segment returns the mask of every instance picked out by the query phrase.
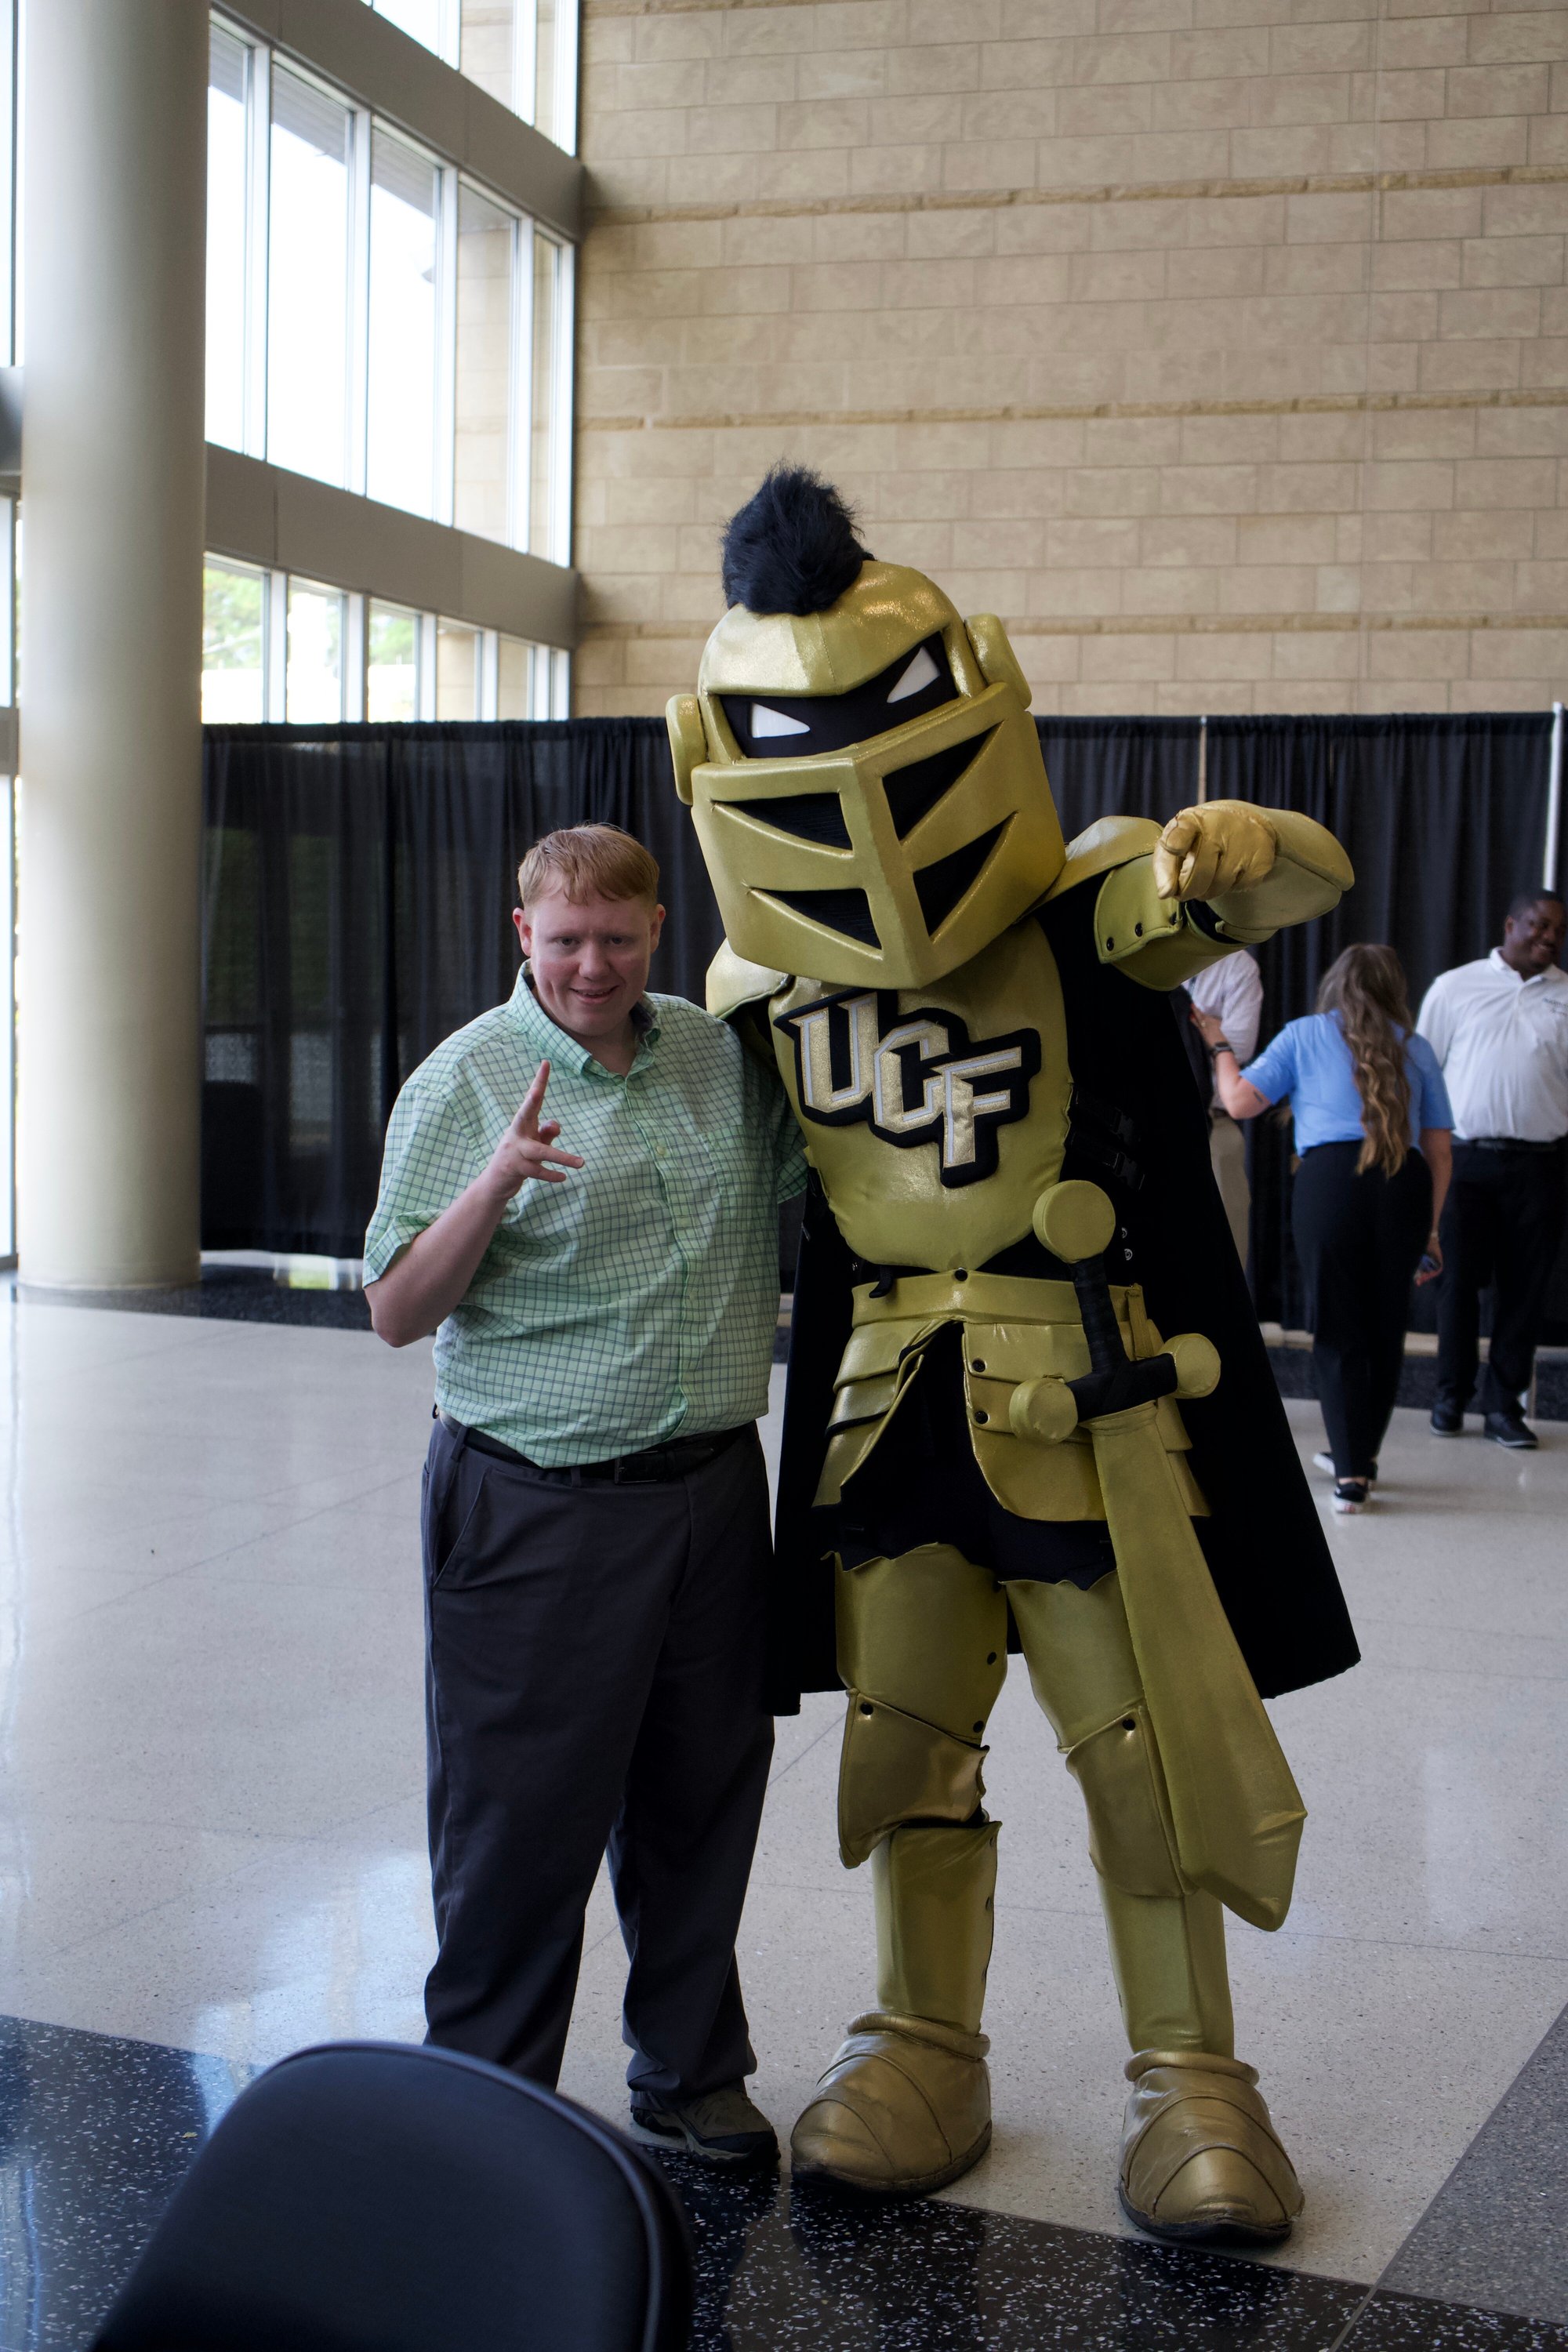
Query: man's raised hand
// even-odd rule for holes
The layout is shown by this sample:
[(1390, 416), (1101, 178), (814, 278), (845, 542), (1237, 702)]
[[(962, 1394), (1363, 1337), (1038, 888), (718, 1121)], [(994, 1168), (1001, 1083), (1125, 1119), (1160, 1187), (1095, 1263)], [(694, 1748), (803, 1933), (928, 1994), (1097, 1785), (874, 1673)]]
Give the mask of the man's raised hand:
[(551, 1073), (551, 1063), (542, 1060), (520, 1108), (493, 1152), (487, 1173), (509, 1199), (530, 1179), (555, 1183), (563, 1182), (565, 1171), (580, 1169), (585, 1164), (579, 1156), (553, 1148), (560, 1134), (559, 1123), (552, 1119), (542, 1120), (540, 1116)]

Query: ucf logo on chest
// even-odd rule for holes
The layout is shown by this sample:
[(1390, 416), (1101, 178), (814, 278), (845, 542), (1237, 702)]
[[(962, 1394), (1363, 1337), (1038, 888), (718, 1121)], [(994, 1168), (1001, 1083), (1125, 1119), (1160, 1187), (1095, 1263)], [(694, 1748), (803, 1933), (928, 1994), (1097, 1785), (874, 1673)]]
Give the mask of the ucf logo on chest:
[(843, 1126), (864, 1120), (879, 1139), (899, 1147), (938, 1145), (942, 1184), (956, 1188), (991, 1176), (998, 1164), (998, 1129), (1026, 1116), (1030, 1083), (1041, 1066), (1040, 1035), (1028, 1029), (973, 1044), (963, 1021), (953, 1013), (927, 1007), (901, 1013), (896, 992), (839, 991), (777, 1018), (774, 1024), (794, 1048), (797, 1098), (802, 1117), (823, 1126)]

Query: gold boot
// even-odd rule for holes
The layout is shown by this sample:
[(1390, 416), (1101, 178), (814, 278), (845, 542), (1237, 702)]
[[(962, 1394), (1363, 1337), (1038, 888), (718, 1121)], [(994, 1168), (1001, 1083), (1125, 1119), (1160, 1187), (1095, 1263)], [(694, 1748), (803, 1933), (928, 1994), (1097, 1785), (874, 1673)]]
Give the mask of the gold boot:
[(919, 2196), (955, 2180), (984, 2154), (992, 2137), (986, 2037), (921, 2018), (874, 2011), (858, 2018), (795, 2126), (792, 2139), (792, 2162), (796, 2174), (826, 2176), (845, 2186), (879, 2196)]
[(983, 2157), (992, 2137), (986, 2040), (979, 2030), (992, 1935), (997, 1823), (959, 1826), (907, 1825), (880, 1841), (872, 1855), (879, 1948), (878, 2009), (857, 2019), (795, 2128), (791, 2157), (796, 2171), (822, 2175), (870, 2194), (922, 2195), (957, 2178)]
[(1257, 2070), (1234, 2059), (1199, 2052), (1145, 2050), (1129, 2060), (1124, 2072), (1133, 2086), (1125, 2113), (1119, 2185), (1120, 2203), (1130, 2221), (1156, 2237), (1186, 2243), (1274, 2243), (1285, 2239), (1303, 2204), (1302, 2191), (1289, 2160), (1273, 2129), (1266, 2103), (1257, 2090)]

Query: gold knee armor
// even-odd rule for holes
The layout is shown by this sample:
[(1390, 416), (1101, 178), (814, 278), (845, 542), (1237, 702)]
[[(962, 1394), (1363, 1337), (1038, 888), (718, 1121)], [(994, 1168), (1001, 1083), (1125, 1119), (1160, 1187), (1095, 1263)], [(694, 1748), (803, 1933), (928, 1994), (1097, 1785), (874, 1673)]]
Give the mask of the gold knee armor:
[(840, 1669), (850, 1685), (839, 1779), (839, 1846), (847, 1867), (871, 1859), (878, 1927), (879, 2001), (883, 2011), (939, 2020), (973, 2034), (978, 2032), (991, 1946), (997, 1825), (983, 1814), (982, 1733), (1005, 1674), (1007, 1606), (994, 1578), (948, 1547), (934, 1545), (839, 1574), (837, 1630)]
[(984, 1792), (981, 1767), (985, 1750), (852, 1687), (849, 1694), (839, 1778), (839, 1835), (841, 1857), (847, 1867), (858, 1866), (900, 1823), (912, 1821), (966, 1823), (977, 1813)]

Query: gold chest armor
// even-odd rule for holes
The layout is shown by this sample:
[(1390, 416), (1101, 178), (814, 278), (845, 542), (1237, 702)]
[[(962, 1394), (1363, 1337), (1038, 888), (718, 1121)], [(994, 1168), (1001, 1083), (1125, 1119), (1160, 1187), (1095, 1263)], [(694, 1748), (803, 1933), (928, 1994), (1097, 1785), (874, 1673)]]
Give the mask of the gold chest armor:
[[(854, 1291), (854, 1328), (840, 1369), (818, 1501), (829, 1503), (868, 1454), (918, 1370), (926, 1344), (946, 1324), (962, 1324), (967, 1419), (976, 1460), (990, 1489), (1016, 1516), (1038, 1519), (1102, 1518), (1105, 1514), (1087, 1431), (1058, 1445), (1040, 1446), (1013, 1432), (1008, 1403), (1018, 1384), (1051, 1373), (1071, 1378), (1089, 1366), (1071, 1283), (978, 1273), (986, 1261), (1029, 1234), (1037, 1198), (1061, 1175), (1071, 1086), (1060, 985), (1055, 960), (1037, 922), (1016, 924), (961, 969), (916, 991), (834, 990), (803, 978), (774, 995), (767, 1008), (778, 1066), (837, 1222), (850, 1249), (867, 1263), (929, 1267), (932, 1272), (902, 1278), (880, 1299), (868, 1284)], [(1208, 1507), (1184, 1459), (1189, 1442), (1173, 1399), (1161, 1400), (1158, 1420), (1184, 1500), (1194, 1514)], [(1130, 1354), (1154, 1354), (1162, 1346), (1136, 1287), (1113, 1292)]]
[(1066, 1139), (1070, 1082), (1060, 985), (1054, 957), (1037, 922), (1016, 924), (957, 971), (918, 989), (889, 992), (832, 988), (801, 978), (773, 998), (768, 1013), (779, 1068), (840, 1230), (852, 1251), (868, 1263), (912, 1265), (942, 1272), (978, 1265), (1028, 1234), (1035, 1200), (1059, 1175)]

